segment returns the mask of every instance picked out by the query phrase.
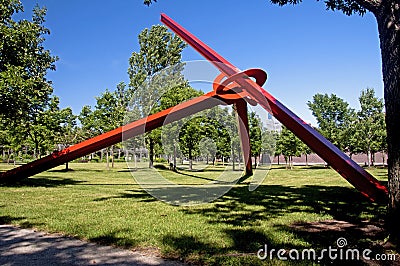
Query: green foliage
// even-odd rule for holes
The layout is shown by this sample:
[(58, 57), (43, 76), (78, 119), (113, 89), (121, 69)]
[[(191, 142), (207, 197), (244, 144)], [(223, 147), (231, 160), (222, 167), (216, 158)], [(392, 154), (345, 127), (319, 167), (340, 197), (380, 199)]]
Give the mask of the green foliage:
[[(164, 110), (174, 106), (178, 104), (198, 96), (202, 95), (202, 91), (198, 91), (191, 87), (187, 86), (178, 86), (167, 90), (160, 98), (160, 105), (159, 109)], [(162, 148), (164, 153), (168, 155), (172, 156), (176, 159), (178, 148), (177, 150), (177, 145), (179, 141), (179, 131), (187, 119), (185, 118), (167, 125), (164, 125), (162, 129)]]
[(261, 152), (262, 146), (262, 123), (260, 119), (256, 114), (255, 112), (250, 112), (248, 116), (249, 122), (249, 133), (251, 149), (251, 155), (255, 157), (259, 156)]
[(348, 132), (355, 118), (355, 111), (349, 107), (349, 104), (342, 99), (338, 97), (334, 94), (329, 95), (327, 94), (317, 94), (313, 96), (313, 102), (310, 101), (307, 103), (318, 123), (319, 129), (322, 135), (323, 135), (330, 141), (340, 149), (345, 150), (349, 146), (348, 137)]
[[(129, 67), (128, 72), (130, 80), (129, 87), (129, 94), (131, 98), (130, 107), (134, 112), (134, 114), (143, 117), (162, 110), (169, 104), (164, 102), (164, 106), (161, 106), (160, 99), (164, 93), (171, 89), (178, 87), (188, 87), (182, 76), (181, 71), (184, 65), (180, 64), (182, 51), (187, 45), (178, 37), (169, 32), (165, 26), (155, 25), (150, 29), (145, 29), (140, 33), (138, 37), (140, 48), (139, 52), (133, 52), (129, 60)], [(154, 150), (161, 141), (161, 133), (160, 128), (146, 134), (145, 139), (149, 149), (149, 166), (152, 167), (153, 163)]]
[[(333, 11), (338, 10), (349, 16), (353, 14), (355, 14), (364, 15), (366, 11), (367, 7), (366, 6), (370, 7), (367, 1), (347, 0), (328, 0), (324, 1), (325, 4), (327, 9)], [(288, 5), (288, 4), (292, 5), (296, 5), (302, 2), (302, 0), (270, 0), (272, 4), (277, 4), (280, 6)], [(144, 4), (148, 6), (152, 4), (154, 2), (158, 2), (155, 0), (144, 0)]]
[(227, 122), (235, 117), (229, 115), (228, 110), (220, 107), (215, 107), (199, 114), (201, 115), (185, 121), (186, 122), (181, 129), (179, 133), (179, 146), (183, 154), (191, 160), (196, 156), (200, 155), (218, 157), (216, 158), (229, 157), (231, 154), (231, 143), (230, 129)]
[(278, 155), (282, 154), (285, 158), (287, 164), (289, 164), (289, 167), (292, 168), (292, 157), (300, 156), (304, 150), (304, 146), (303, 142), (299, 139), (289, 130), (285, 127), (282, 127), (282, 130), (277, 141), (276, 147), (276, 154)]
[[(362, 91), (359, 98), (360, 104), (361, 109), (357, 112), (357, 116), (358, 120), (355, 126), (356, 129), (355, 134), (357, 142), (358, 149), (369, 155), (378, 151), (385, 150), (386, 138), (386, 130), (385, 119), (383, 111), (384, 105), (382, 99), (375, 98), (375, 92), (373, 88), (368, 88)], [(368, 165), (372, 164), (369, 157), (368, 159)]]
[(153, 2), (157, 2), (157, 0), (144, 0), (144, 4), (148, 6)]
[[(150, 30), (146, 28), (140, 33), (138, 37), (140, 48), (139, 52), (133, 52), (129, 61), (129, 67), (128, 72), (130, 79), (129, 87), (134, 91), (140, 88), (146, 80), (148, 81), (154, 74), (170, 66), (173, 66), (181, 62), (181, 55), (182, 51), (187, 45), (178, 37), (169, 32), (166, 26), (158, 25), (153, 25)], [(139, 97), (144, 97), (145, 95), (140, 94)], [(141, 103), (147, 103), (145, 99)]]
[(179, 133), (179, 143), (180, 149), (186, 157), (187, 156), (191, 161), (194, 156), (198, 155), (199, 151), (199, 143), (203, 136), (203, 129), (201, 123), (204, 121), (202, 117), (198, 117), (187, 121), (181, 129)]
[[(360, 153), (360, 152), (370, 155), (376, 152), (386, 150), (386, 135), (385, 116), (383, 110), (384, 107), (383, 100), (375, 97), (374, 89), (368, 88), (361, 92), (359, 99), (361, 109), (357, 112), (350, 108), (345, 101), (332, 94), (332, 96), (317, 94), (313, 97), (313, 102), (307, 102), (317, 120), (319, 125), (319, 129), (324, 136), (341, 149), (350, 152), (350, 154)], [(368, 166), (372, 163), (369, 157)]]
[[(359, 3), (362, 1), (350, 0), (327, 0), (323, 2), (326, 4), (326, 8), (333, 11), (338, 10), (349, 16), (355, 13), (360, 15), (364, 15), (366, 11), (365, 7), (364, 7)], [(272, 3), (277, 4), (281, 6), (287, 5), (289, 4), (294, 5), (298, 4), (302, 2), (302, 0), (271, 0)]]
[(85, 139), (107, 132), (120, 126), (124, 123), (124, 115), (127, 107), (128, 99), (126, 85), (122, 82), (117, 85), (116, 91), (109, 91), (108, 89), (96, 98), (96, 104), (93, 111), (89, 105), (84, 105), (78, 117), (80, 121), (83, 137)]
[[(55, 144), (62, 144), (57, 142), (61, 141), (61, 135), (66, 135), (68, 130), (74, 128), (75, 118), (70, 108), (62, 109), (60, 111), (58, 97), (53, 96), (43, 110), (36, 110), (35, 113), (31, 113), (28, 120), (23, 121), (17, 126), (9, 130), (14, 136), (14, 141), (20, 145), (25, 144), (32, 147), (35, 155), (42, 155), (47, 151), (51, 151), (56, 149)], [(70, 141), (67, 140), (62, 143), (68, 142)]]
[(56, 132), (56, 137), (55, 135), (54, 143), (58, 145), (58, 149), (63, 149), (75, 144), (79, 141), (80, 133), (80, 129), (77, 125), (77, 116), (73, 114), (71, 108), (68, 107), (64, 109), (58, 111), (58, 122), (60, 126)]
[(269, 130), (267, 128), (263, 128), (262, 131), (262, 139), (261, 152), (269, 155), (270, 156), (274, 156), (276, 150), (277, 140), (279, 135), (278, 132)]
[(54, 62), (58, 59), (51, 55), (49, 50), (44, 50), (43, 43), (46, 39), (43, 37), (51, 32), (42, 25), (45, 21), (46, 9), (36, 6), (33, 10), (33, 14), (32, 21), (23, 20), (15, 21), (12, 19), (12, 15), (17, 12), (23, 11), (22, 5), (20, 1), (12, 0), (8, 0), (0, 2), (0, 113), (0, 117), (6, 125), (12, 125), (19, 124), (23, 121), (28, 120), (33, 114), (44, 110), (49, 102), (53, 90), (51, 86), (51, 82), (46, 79), (47, 70), (55, 70)]

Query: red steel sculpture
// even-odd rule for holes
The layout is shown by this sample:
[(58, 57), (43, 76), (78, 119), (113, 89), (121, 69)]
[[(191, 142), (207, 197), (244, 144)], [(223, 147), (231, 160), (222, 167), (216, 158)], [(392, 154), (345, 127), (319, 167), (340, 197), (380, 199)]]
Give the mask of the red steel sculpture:
[(387, 188), (335, 146), (261, 87), (267, 79), (266, 73), (260, 69), (252, 69), (241, 71), (165, 14), (161, 14), (161, 21), (220, 70), (221, 74), (216, 78), (213, 84), (213, 91), (170, 108), (82, 142), (50, 155), (0, 174), (0, 182), (15, 182), (88, 154), (121, 142), (124, 134), (124, 139), (142, 134), (164, 125), (178, 120), (203, 110), (208, 109), (223, 103), (228, 104), (233, 104), (238, 115), (239, 131), (243, 153), (246, 164), (246, 174), (252, 174), (248, 123), (247, 116), (247, 103), (254, 105), (258, 104), (264, 108), (295, 134), (343, 177), (371, 201), (386, 201), (388, 193)]

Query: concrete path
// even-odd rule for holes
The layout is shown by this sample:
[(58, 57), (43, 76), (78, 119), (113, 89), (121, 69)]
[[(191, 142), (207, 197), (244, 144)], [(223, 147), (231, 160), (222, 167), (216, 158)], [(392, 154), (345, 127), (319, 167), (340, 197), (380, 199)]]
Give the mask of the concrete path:
[(170, 265), (176, 266), (185, 264), (173, 261), (168, 261), (154, 255), (137, 252), (106, 246), (102, 246), (68, 237), (39, 232), (29, 229), (23, 229), (8, 225), (0, 225), (0, 265), (14, 266), (15, 265), (36, 265), (40, 266), (51, 265), (139, 265), (143, 266), (156, 265)]

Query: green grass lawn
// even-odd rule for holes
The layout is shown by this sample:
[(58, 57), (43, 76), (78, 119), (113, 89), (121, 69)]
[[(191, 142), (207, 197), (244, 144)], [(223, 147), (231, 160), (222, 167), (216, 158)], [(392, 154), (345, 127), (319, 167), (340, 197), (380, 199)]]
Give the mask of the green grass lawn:
[[(246, 183), (234, 186), (227, 194), (211, 203), (195, 206), (173, 206), (162, 202), (147, 194), (135, 181), (129, 172), (125, 163), (117, 163), (115, 168), (107, 171), (104, 164), (86, 163), (71, 163), (70, 167), (74, 171), (63, 172), (63, 166), (37, 175), (16, 185), (0, 187), (0, 223), (9, 223), (51, 232), (56, 232), (104, 244), (111, 244), (134, 249), (157, 249), (164, 257), (184, 260), (188, 262), (211, 265), (237, 265), (286, 264), (277, 260), (260, 261), (254, 254), (266, 244), (272, 248), (298, 249), (307, 248), (326, 248), (335, 244), (337, 238), (345, 236), (351, 247), (373, 247), (386, 237), (385, 233), (375, 234), (364, 234), (360, 228), (364, 225), (381, 225), (385, 215), (385, 206), (368, 202), (333, 170), (320, 167), (296, 167), (292, 170), (286, 170), (282, 167), (274, 167), (261, 185), (254, 191), (250, 192)], [(203, 184), (221, 174), (222, 166), (194, 172), (183, 170), (176, 174), (168, 170), (159, 170), (170, 180), (184, 184)], [(355, 225), (347, 230), (309, 230), (308, 223), (327, 220), (339, 220)], [(386, 169), (370, 169), (371, 173), (382, 181), (386, 179)], [(1, 163), (0, 168), (3, 171), (12, 167)]]

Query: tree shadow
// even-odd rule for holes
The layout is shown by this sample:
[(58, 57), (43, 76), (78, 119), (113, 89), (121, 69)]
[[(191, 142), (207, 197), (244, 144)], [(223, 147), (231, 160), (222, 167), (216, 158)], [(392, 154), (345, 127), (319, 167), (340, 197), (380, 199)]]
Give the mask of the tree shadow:
[[(375, 243), (382, 242), (387, 235), (383, 228), (386, 211), (386, 206), (368, 201), (356, 190), (348, 187), (307, 185), (302, 187), (296, 187), (277, 185), (261, 185), (254, 191), (250, 192), (247, 187), (243, 186), (233, 188), (224, 196), (208, 207), (181, 209), (187, 215), (202, 215), (208, 218), (208, 222), (217, 224), (222, 223), (228, 224), (230, 229), (224, 231), (233, 243), (228, 249), (216, 249), (212, 246), (206, 248), (215, 254), (227, 252), (234, 250), (240, 253), (255, 252), (265, 244), (281, 248), (289, 249), (293, 248), (302, 249), (310, 247), (323, 249), (336, 245), (336, 240), (340, 237), (345, 237), (352, 246), (369, 248), (378, 253), (384, 253), (383, 246)], [(273, 224), (273, 229), (279, 232), (288, 233), (307, 244), (300, 246), (289, 243), (285, 243), (280, 239), (265, 235), (262, 230), (248, 229), (248, 227), (257, 228), (265, 221), (281, 217), (287, 214), (296, 212), (331, 216), (333, 220), (312, 223), (299, 221), (295, 221), (290, 224)], [(176, 239), (170, 244), (182, 251), (182, 257), (186, 256), (188, 251), (179, 246), (181, 242), (193, 248), (193, 252), (201, 252), (200, 245), (194, 241), (188, 244), (191, 238)]]
[(18, 181), (14, 183), (4, 183), (0, 184), (0, 186), (7, 187), (57, 187), (61, 186), (74, 185), (84, 183), (87, 181), (82, 181), (70, 178), (64, 178), (48, 176), (41, 176), (39, 177), (34, 177), (28, 178)]
[[(215, 179), (214, 179), (203, 177), (196, 175), (186, 173), (178, 171), (175, 173), (182, 176), (186, 176), (194, 178), (199, 179), (210, 181), (215, 181)], [(199, 170), (198, 172), (200, 172)]]
[(89, 241), (97, 243), (103, 245), (115, 245), (128, 248), (137, 246), (139, 244), (134, 239), (128, 238), (123, 235), (130, 229), (127, 229), (123, 230), (116, 230), (109, 232), (106, 233), (99, 236), (93, 237), (88, 239)]
[(0, 216), (0, 223), (1, 225), (6, 224), (10, 224), (17, 221), (23, 220), (26, 218), (22, 217), (14, 217), (7, 215), (2, 215), (4, 216)]
[(104, 197), (102, 197), (92, 200), (98, 202), (105, 201), (113, 199), (134, 199), (141, 202), (150, 202), (159, 201), (145, 191), (141, 190), (127, 190), (127, 192), (121, 193), (119, 193), (116, 195)]

